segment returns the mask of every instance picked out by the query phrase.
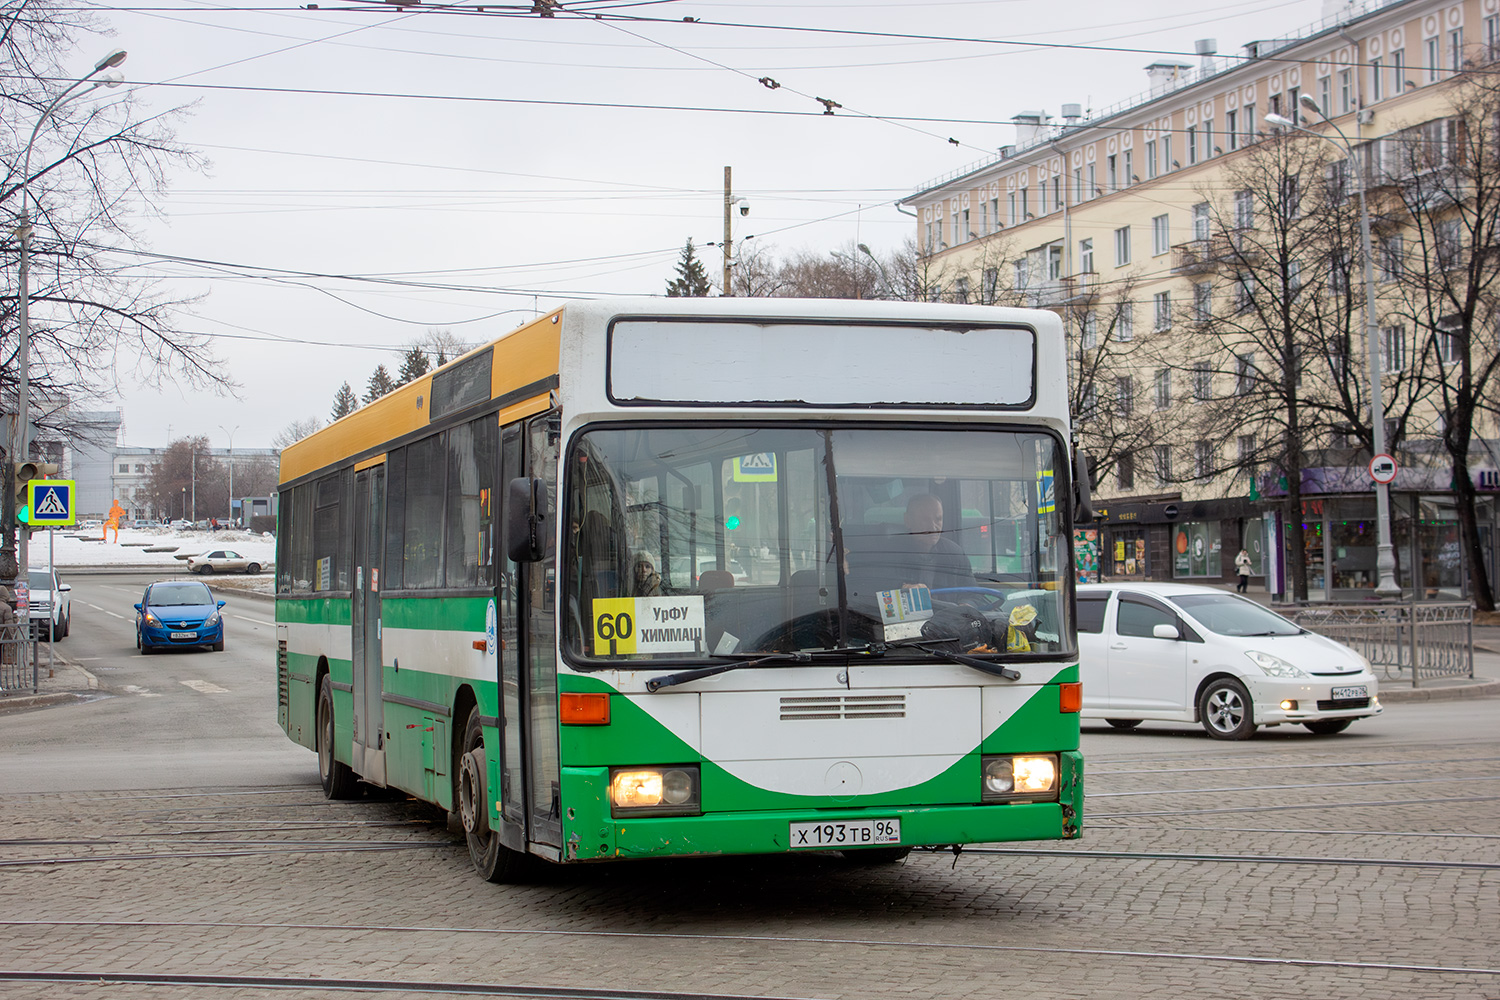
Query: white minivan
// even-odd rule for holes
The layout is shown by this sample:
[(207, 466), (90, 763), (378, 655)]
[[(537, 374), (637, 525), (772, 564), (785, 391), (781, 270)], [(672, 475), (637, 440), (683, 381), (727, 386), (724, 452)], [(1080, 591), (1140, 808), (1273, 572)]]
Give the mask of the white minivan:
[(1077, 589), (1077, 620), (1084, 718), (1104, 719), (1117, 729), (1132, 729), (1144, 721), (1198, 722), (1216, 740), (1247, 740), (1260, 725), (1300, 724), (1320, 736), (1342, 732), (1355, 720), (1380, 714), (1378, 683), (1369, 662), (1351, 648), (1308, 631), (1249, 599), (1211, 587), (1165, 583), (1080, 584)]

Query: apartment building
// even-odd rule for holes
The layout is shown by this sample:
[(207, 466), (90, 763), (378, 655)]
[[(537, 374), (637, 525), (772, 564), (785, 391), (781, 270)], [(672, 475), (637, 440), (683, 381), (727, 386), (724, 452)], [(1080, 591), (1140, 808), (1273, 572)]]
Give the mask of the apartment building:
[[(902, 201), (917, 213), (917, 237), (935, 277), (929, 294), (949, 300), (1026, 303), (1060, 310), (1080, 358), (1109, 341), (1109, 369), (1085, 370), (1074, 399), (1082, 447), (1098, 445), (1107, 416), (1115, 454), (1095, 494), (1103, 497), (1097, 566), (1104, 577), (1228, 581), (1240, 546), (1249, 549), (1269, 590), (1282, 592), (1286, 567), (1285, 476), (1253, 461), (1262, 446), (1250, 427), (1203, 439), (1191, 436), (1191, 412), (1240, 393), (1266, 362), (1249, 354), (1208, 358), (1199, 334), (1210, 316), (1244, 310), (1255, 290), (1212, 250), (1224, 233), (1258, 226), (1250, 193), (1238, 190), (1247, 166), (1291, 122), (1347, 138), (1366, 183), (1378, 175), (1380, 152), (1395, 137), (1428, 131), (1441, 144), (1455, 89), (1468, 70), (1500, 57), (1500, 0), (1373, 0), (1325, 5), (1323, 20), (1278, 38), (1252, 41), (1228, 55), (1211, 40), (1197, 42), (1198, 62), (1165, 59), (1146, 66), (1146, 92), (1099, 110), (1063, 103), (1058, 118), (1033, 110), (1016, 115), (1016, 142), (979, 163), (937, 179)], [(1303, 545), (1311, 597), (1347, 597), (1367, 593), (1375, 584), (1375, 501), (1363, 453), (1324, 442), (1301, 471)], [(1452, 472), (1432, 447), (1442, 414), (1416, 413), (1397, 454), (1404, 461), (1392, 493), (1394, 535), (1402, 585), (1420, 598), (1462, 596), (1466, 591), (1464, 553), (1449, 486)], [(1355, 338), (1331, 373), (1307, 362), (1307, 378), (1367, 383), (1362, 310), (1349, 320)], [(1413, 331), (1381, 324), (1380, 359), (1388, 374), (1423, 351)], [(1322, 260), (1329, 291), (1362, 305), (1358, 267), (1343, 272)], [(1342, 146), (1326, 142), (1323, 182), (1354, 192)], [(1472, 464), (1476, 485), (1500, 488), (1497, 464), (1483, 448)], [(1480, 532), (1493, 581), (1494, 504), (1482, 497)], [(1381, 238), (1380, 252), (1400, 254), (1399, 235)], [(1496, 427), (1482, 423), (1480, 437), (1496, 438)]]

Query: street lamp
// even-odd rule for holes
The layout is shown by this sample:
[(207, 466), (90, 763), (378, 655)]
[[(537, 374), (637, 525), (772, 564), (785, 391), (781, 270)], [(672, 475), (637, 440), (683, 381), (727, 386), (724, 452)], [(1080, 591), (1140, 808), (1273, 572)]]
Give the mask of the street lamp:
[(880, 275), (887, 298), (895, 298), (891, 283), (883, 265), (866, 244), (860, 243), (856, 245), (858, 250), (871, 260)]
[[(114, 50), (97, 62), (91, 71), (69, 85), (44, 110), (32, 131), (24, 152), (21, 180), (21, 210), (16, 232), (20, 242), (18, 273), (19, 323), (18, 354), (18, 395), (17, 410), (19, 429), (19, 444), (13, 451), (14, 460), (25, 461), (29, 454), (29, 255), (32, 232), (29, 201), (30, 158), (34, 144), (43, 125), (76, 89), (103, 71), (115, 68), (126, 60), (126, 50)], [(19, 533), (19, 569), (23, 571), (29, 567), (28, 532), (24, 530)], [(103, 85), (115, 86), (123, 81), (116, 73), (92, 81), (91, 90)]]
[(233, 511), (234, 489), (233, 444), (233, 435), (238, 429), (238, 424), (232, 429), (227, 429), (222, 425), (218, 425), (221, 430), (225, 430), (229, 440), (229, 521), (233, 524), (234, 518)]
[[(1364, 304), (1368, 359), (1373, 451), (1376, 456), (1387, 453), (1382, 395), (1382, 372), (1375, 305), (1371, 227), (1364, 180), (1351, 142), (1311, 96), (1304, 94), (1299, 99), (1301, 106), (1316, 114), (1337, 134), (1338, 138), (1306, 128), (1291, 119), (1274, 113), (1266, 115), (1264, 120), (1270, 125), (1294, 129), (1341, 146), (1346, 153), (1349, 172), (1358, 192), (1363, 262)], [(1377, 583), (1374, 592), (1377, 597), (1399, 597), (1402, 591), (1395, 579), (1395, 561), (1392, 539), (1388, 484), (1376, 482), (1375, 486), (1377, 503)]]

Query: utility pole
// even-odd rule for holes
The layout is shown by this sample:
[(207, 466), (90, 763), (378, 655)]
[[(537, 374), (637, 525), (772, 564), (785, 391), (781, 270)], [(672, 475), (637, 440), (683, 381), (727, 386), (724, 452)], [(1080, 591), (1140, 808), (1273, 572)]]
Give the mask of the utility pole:
[(191, 468), (192, 504), (192, 516), (191, 520), (196, 521), (196, 443), (194, 442), (192, 451)]
[(732, 295), (731, 283), (732, 224), (731, 215), (733, 202), (731, 178), (731, 167), (726, 164), (724, 171), (723, 244), (723, 280), (721, 294), (726, 297)]

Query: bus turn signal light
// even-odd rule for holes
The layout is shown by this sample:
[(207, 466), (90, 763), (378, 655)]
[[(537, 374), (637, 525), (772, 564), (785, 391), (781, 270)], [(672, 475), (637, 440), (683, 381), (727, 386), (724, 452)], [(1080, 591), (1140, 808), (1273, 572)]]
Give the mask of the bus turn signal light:
[(1065, 714), (1077, 713), (1081, 711), (1082, 705), (1082, 682), (1068, 682), (1060, 684), (1060, 713)]
[(610, 696), (606, 693), (563, 693), (560, 697), (560, 720), (561, 724), (582, 725), (608, 725), (610, 721)]

